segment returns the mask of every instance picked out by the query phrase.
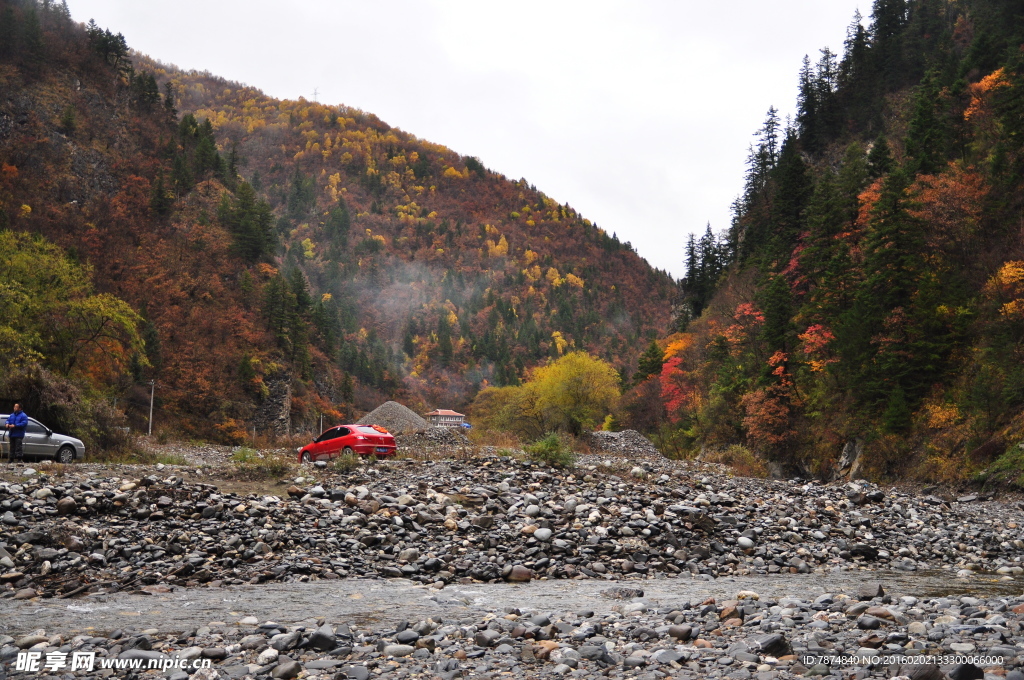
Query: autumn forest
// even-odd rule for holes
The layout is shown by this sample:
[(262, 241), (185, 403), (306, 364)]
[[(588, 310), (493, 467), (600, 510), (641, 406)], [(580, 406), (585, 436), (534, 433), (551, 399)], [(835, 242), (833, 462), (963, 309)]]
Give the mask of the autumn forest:
[(185, 435), (238, 444), (254, 429), (280, 429), (271, 407), (284, 403), (289, 429), (313, 428), (320, 418), (347, 420), (391, 398), (422, 412), (436, 407), (475, 410), (486, 420), (531, 385), (559, 379), (566, 366), (590, 367), (601, 376), (603, 406), (567, 427), (576, 437), (587, 427), (639, 429), (670, 456), (690, 457), (720, 450), (779, 474), (831, 476), (845, 448), (862, 451), (860, 474), (880, 479), (960, 480), (972, 477), (1020, 483), (1024, 414), (1024, 17), (1010, 0), (875, 0), (869, 17), (854, 16), (840, 54), (824, 48), (793, 73), (800, 95), (791, 121), (770, 106), (755, 137), (728, 228), (698, 232), (679, 256), (687, 271), (680, 282), (652, 267), (626, 242), (526, 180), (505, 177), (482, 160), (418, 138), (350, 105), (276, 99), (207, 72), (185, 71), (133, 51), (117, 29), (73, 22), (65, 4), (48, 0), (0, 0), (0, 289), (7, 312), (0, 320), (0, 399), (22, 399), (35, 412), (97, 445), (111, 445), (123, 425), (142, 426), (153, 380), (163, 425)]

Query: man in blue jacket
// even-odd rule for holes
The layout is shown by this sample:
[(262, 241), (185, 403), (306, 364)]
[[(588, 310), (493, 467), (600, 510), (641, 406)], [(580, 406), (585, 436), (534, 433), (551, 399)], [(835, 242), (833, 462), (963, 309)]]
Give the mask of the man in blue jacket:
[(27, 415), (23, 412), (19, 403), (15, 403), (13, 413), (8, 417), (6, 427), (10, 442), (10, 458), (16, 461), (24, 461), (23, 442), (28, 421)]

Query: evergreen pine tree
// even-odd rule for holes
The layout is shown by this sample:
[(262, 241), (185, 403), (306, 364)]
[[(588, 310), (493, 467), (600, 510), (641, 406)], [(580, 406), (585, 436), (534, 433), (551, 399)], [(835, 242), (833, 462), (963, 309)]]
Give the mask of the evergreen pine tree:
[(633, 377), (634, 383), (640, 383), (652, 376), (656, 376), (660, 375), (664, 364), (664, 351), (653, 338), (644, 353), (639, 357), (637, 370)]
[(165, 185), (163, 171), (161, 168), (158, 172), (151, 189), (150, 207), (153, 212), (159, 215), (164, 215), (169, 211), (173, 203), (173, 198), (169, 193)]
[(173, 83), (170, 81), (165, 82), (164, 107), (171, 117), (177, 117), (177, 111), (175, 102), (174, 89)]
[(349, 234), (351, 223), (351, 217), (346, 203), (343, 197), (339, 196), (338, 205), (330, 210), (325, 226), (328, 238), (341, 247), (345, 247), (348, 242)]
[(781, 267), (788, 261), (799, 236), (804, 230), (804, 210), (813, 190), (813, 186), (807, 167), (802, 158), (799, 149), (799, 143), (794, 132), (790, 131), (783, 145), (778, 164), (773, 174), (775, 181), (775, 193), (771, 211), (773, 229), (766, 258), (770, 264), (773, 260)]
[(910, 168), (911, 173), (934, 174), (944, 166), (948, 144), (948, 132), (944, 121), (938, 109), (940, 103), (938, 86), (935, 75), (931, 73), (916, 90), (914, 101), (914, 112), (909, 124), (905, 146)]
[(791, 318), (792, 312), (792, 297), (789, 285), (784, 276), (777, 275), (772, 277), (768, 283), (759, 293), (759, 302), (764, 314), (764, 324), (762, 328), (761, 337), (765, 343), (769, 353), (789, 351), (789, 337), (793, 329)]
[(873, 178), (878, 178), (883, 176), (889, 172), (894, 166), (892, 155), (885, 135), (879, 135), (868, 155), (868, 168), (869, 176)]
[(276, 240), (272, 231), (273, 217), (269, 204), (257, 198), (255, 192), (248, 183), (240, 181), (234, 202), (225, 192), (218, 210), (218, 218), (233, 234), (235, 251), (248, 263), (254, 263), (272, 255), (276, 246)]
[(11, 6), (7, 4), (0, 13), (0, 57), (8, 57), (14, 54), (16, 50), (17, 40), (17, 33), (20, 25)]
[(34, 69), (40, 67), (44, 56), (44, 48), (42, 32), (35, 1), (27, 4), (21, 24), (21, 51), (24, 60), (28, 66)]

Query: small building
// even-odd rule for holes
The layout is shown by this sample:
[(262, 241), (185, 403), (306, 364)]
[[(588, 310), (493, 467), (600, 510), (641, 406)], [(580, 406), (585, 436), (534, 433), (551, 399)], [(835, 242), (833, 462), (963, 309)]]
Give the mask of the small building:
[(441, 409), (437, 409), (424, 415), (431, 426), (448, 427), (462, 427), (465, 419), (465, 415), (451, 410)]

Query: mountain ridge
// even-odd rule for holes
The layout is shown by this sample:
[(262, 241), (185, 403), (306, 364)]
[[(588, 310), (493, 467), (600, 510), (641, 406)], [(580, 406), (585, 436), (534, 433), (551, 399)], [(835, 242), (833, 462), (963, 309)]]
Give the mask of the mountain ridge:
[(8, 228), (42, 234), (93, 267), (97, 286), (128, 301), (141, 315), (148, 349), (134, 361), (132, 376), (72, 376), (108, 399), (118, 398), (137, 423), (143, 416), (147, 380), (157, 380), (158, 412), (199, 434), (240, 441), (268, 400), (288, 412), (293, 427), (310, 427), (321, 413), (337, 419), (395, 397), (417, 408), (465, 405), (484, 384), (515, 384), (530, 368), (573, 349), (587, 349), (613, 362), (624, 376), (632, 373), (639, 343), (668, 329), (676, 288), (671, 276), (653, 269), (630, 248), (522, 180), (510, 181), (475, 160), (393, 128), (361, 110), (302, 101), (279, 101), (205, 73), (178, 71), (133, 53), (121, 35), (73, 23), (64, 6), (23, 0), (1, 1), (17, 49), (0, 53), (0, 76), (10, 95), (0, 106), (0, 152), (11, 173), (0, 199)]

